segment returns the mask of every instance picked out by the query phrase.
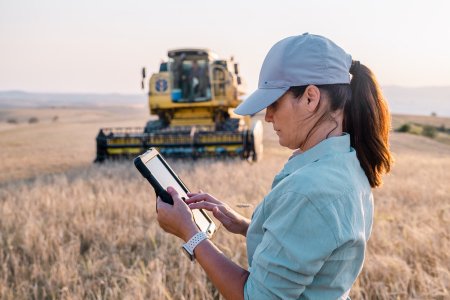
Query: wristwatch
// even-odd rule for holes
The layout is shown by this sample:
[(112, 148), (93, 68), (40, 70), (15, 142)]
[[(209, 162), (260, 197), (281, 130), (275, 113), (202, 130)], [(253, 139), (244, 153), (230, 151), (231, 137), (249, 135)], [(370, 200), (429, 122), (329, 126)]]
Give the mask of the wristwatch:
[(183, 253), (185, 253), (190, 260), (193, 261), (195, 260), (194, 250), (197, 245), (204, 240), (208, 238), (208, 236), (203, 232), (199, 232), (193, 236), (188, 242), (182, 245)]

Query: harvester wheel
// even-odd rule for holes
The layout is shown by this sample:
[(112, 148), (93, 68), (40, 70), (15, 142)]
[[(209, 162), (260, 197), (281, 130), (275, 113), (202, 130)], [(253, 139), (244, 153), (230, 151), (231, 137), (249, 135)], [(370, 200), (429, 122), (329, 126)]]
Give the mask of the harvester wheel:
[(249, 138), (250, 153), (249, 158), (250, 159), (255, 162), (263, 158), (263, 128), (262, 123), (259, 119), (258, 121), (256, 121), (251, 130)]

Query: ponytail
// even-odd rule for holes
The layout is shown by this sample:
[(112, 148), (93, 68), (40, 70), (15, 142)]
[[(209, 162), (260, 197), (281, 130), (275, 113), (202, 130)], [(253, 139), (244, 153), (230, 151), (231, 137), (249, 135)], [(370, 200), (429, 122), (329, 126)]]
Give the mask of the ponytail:
[[(387, 104), (384, 98), (374, 75), (371, 70), (357, 61), (353, 61), (350, 70), (352, 77), (350, 84), (336, 84), (316, 85), (319, 89), (328, 94), (330, 107), (330, 111), (335, 111), (340, 109), (344, 109), (343, 127), (343, 131), (350, 134), (351, 146), (355, 149), (359, 162), (367, 177), (372, 188), (382, 185), (382, 175), (389, 172), (393, 161), (389, 148), (388, 139), (390, 128), (390, 116)], [(304, 86), (292, 86), (288, 91), (296, 97), (302, 96), (308, 86)]]
[(349, 133), (351, 138), (351, 146), (356, 150), (357, 156), (371, 186), (376, 187), (382, 185), (382, 175), (389, 172), (393, 161), (389, 148), (388, 139), (390, 128), (390, 116), (387, 105), (377, 81), (371, 70), (357, 61), (353, 61), (349, 72), (353, 75), (350, 84), (352, 94), (351, 99), (345, 103), (343, 128), (345, 132)]

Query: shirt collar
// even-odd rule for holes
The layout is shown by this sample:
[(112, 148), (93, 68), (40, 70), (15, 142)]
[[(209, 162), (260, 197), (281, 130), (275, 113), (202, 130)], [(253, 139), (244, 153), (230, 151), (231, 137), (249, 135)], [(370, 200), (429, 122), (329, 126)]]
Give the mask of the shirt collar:
[(293, 154), (289, 159), (280, 173), (276, 175), (272, 186), (273, 187), (282, 179), (292, 173), (308, 164), (315, 162), (328, 155), (338, 153), (345, 153), (351, 151), (350, 140), (350, 134), (344, 133), (343, 135), (335, 137), (331, 137), (322, 141), (318, 144), (304, 152), (296, 151)]

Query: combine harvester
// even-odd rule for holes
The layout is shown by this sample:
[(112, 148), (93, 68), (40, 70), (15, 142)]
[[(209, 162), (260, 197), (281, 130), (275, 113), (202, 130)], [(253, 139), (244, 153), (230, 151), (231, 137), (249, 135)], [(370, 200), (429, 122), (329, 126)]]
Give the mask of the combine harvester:
[[(157, 115), (157, 119), (148, 121), (144, 128), (101, 128), (97, 136), (97, 153), (96, 162), (102, 162), (107, 159), (123, 157), (133, 157), (142, 153), (151, 147), (156, 147), (165, 157), (238, 157), (251, 161), (256, 161), (262, 157), (263, 148), (262, 144), (263, 132), (261, 121), (257, 121), (252, 125), (250, 116), (244, 117), (233, 114), (233, 110), (242, 102), (241, 98), (244, 93), (242, 80), (239, 75), (238, 64), (234, 63), (233, 59), (227, 60), (220, 59), (212, 52), (206, 49), (176, 49), (168, 52), (169, 61), (161, 63), (159, 72), (152, 74), (149, 80), (148, 102), (151, 115)], [(142, 87), (144, 90), (146, 73), (144, 68), (142, 73)]]

